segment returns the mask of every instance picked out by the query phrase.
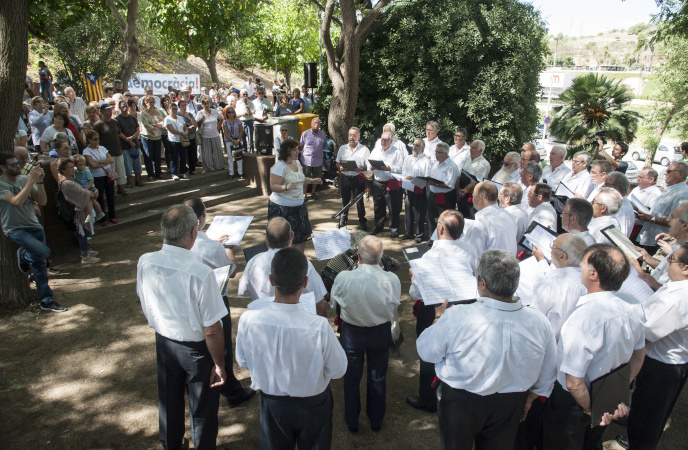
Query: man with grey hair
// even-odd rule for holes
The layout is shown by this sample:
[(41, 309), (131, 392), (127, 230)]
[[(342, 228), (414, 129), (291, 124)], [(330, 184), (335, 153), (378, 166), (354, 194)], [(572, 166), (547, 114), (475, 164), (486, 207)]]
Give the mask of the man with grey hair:
[(519, 182), (521, 169), (520, 170), (521, 155), (516, 152), (508, 152), (504, 157), (502, 166), (498, 172), (492, 177), (492, 181), (502, 184), (509, 182)]
[(532, 211), (528, 219), (528, 226), (534, 222), (536, 222), (543, 226), (555, 231), (557, 230), (557, 214), (556, 212), (550, 203), (552, 192), (552, 188), (548, 185), (544, 183), (535, 183), (529, 191), (528, 198), (529, 205)]
[(403, 165), (404, 156), (392, 146), (392, 136), (390, 132), (383, 132), (381, 138), (381, 147), (374, 149), (370, 154), (368, 161), (374, 160), (381, 161), (385, 164), (379, 169), (375, 169), (368, 162), (368, 170), (373, 172), (374, 229), (370, 233), (374, 235), (383, 231), (387, 215), (388, 206), (391, 214), (390, 229), (392, 238), (399, 237), (398, 232), (402, 202), (401, 182), (397, 181), (391, 174), (396, 173), (401, 173)]
[(26, 147), (16, 146), (18, 147), (14, 147), (14, 155), (19, 162), (19, 167), (22, 175), (28, 175), (28, 173), (25, 169), (27, 163), (31, 161), (30, 155)]
[[(657, 186), (658, 174), (656, 170), (652, 168), (644, 168), (639, 171), (637, 179), (638, 186), (633, 189), (629, 195), (629, 198), (641, 203), (641, 204), (649, 209), (653, 207), (658, 197), (662, 194), (662, 190)], [(635, 224), (642, 225), (641, 221), (637, 220)]]
[[(409, 154), (404, 142), (400, 140), (396, 137), (396, 129), (394, 124), (390, 122), (391, 123), (386, 123), (383, 127), (383, 133), (389, 132), (392, 138), (391, 146), (401, 153), (404, 157)], [(374, 149), (377, 149), (381, 147), (381, 139), (379, 138), (374, 145)]]
[(515, 256), (517, 252), (517, 243), (516, 238), (517, 228), (516, 223), (511, 215), (497, 205), (498, 193), (496, 186), (489, 182), (480, 182), (474, 190), (473, 203), (477, 211), (473, 225), (469, 228), (466, 234), (466, 241), (471, 243), (480, 257), (486, 250), (494, 249), (505, 250)]
[(569, 198), (561, 215), (562, 228), (569, 233), (579, 237), (589, 246), (596, 244), (595, 238), (591, 235), (588, 229), (589, 224), (593, 218), (594, 212), (592, 205), (584, 199), (576, 198)]
[[(422, 187), (414, 185), (412, 190), (406, 189), (405, 204), (405, 233), (401, 239), (409, 239), (414, 238), (416, 243), (422, 242), (424, 233), (428, 199), (427, 196), (427, 187), (421, 183)], [(423, 152), (424, 146), (423, 140), (418, 138), (413, 143), (413, 150), (411, 155), (407, 155), (404, 161), (402, 169), (402, 175), (408, 180), (412, 180), (415, 178), (428, 176), (432, 167), (432, 163)]]
[(622, 197), (615, 189), (611, 188), (603, 187), (592, 201), (593, 213), (593, 218), (588, 226), (589, 231), (591, 235), (597, 243), (605, 244), (610, 242), (607, 238), (601, 231), (610, 226), (620, 227), (615, 215), (619, 210), (622, 204)]
[(572, 171), (563, 163), (567, 154), (567, 150), (565, 146), (560, 144), (553, 145), (549, 155), (549, 160), (550, 164), (543, 168), (542, 179), (545, 182), (555, 191), (563, 178)]
[(437, 219), (442, 212), (448, 209), (453, 209), (456, 202), (456, 198), (455, 183), (460, 174), (457, 167), (448, 156), (449, 146), (443, 142), (438, 142), (435, 146), (435, 159), (429, 175), (433, 178), (427, 181), (429, 186), (428, 199), (428, 209), (429, 231), (430, 235), (434, 234), (437, 224)]
[(520, 275), (518, 262), (512, 254), (498, 250), (488, 250), (482, 255), (477, 271), (477, 280), (479, 297), (475, 303), (447, 308), (447, 301), (437, 308), (435, 314), (436, 322), (420, 335), (416, 343), (419, 356), (424, 360), (435, 364), (435, 370), (440, 381), (438, 399), (441, 448), (470, 448), (476, 441), (483, 448), (513, 448), (520, 419), (526, 415), (537, 396), (549, 396), (556, 378), (556, 345), (550, 324), (542, 313), (533, 308), (524, 308), (521, 301), (513, 296), (518, 285)]
[(426, 125), (425, 132), (426, 130), (426, 136), (423, 140), (425, 144), (425, 153), (432, 162), (436, 161), (435, 152), (436, 147), (438, 143), (443, 142), (438, 138), (439, 128), (439, 123), (435, 121), (429, 121)]
[(345, 420), (351, 432), (358, 431), (358, 422), (361, 406), (359, 387), (363, 372), (364, 360), (367, 354), (367, 402), (366, 411), (372, 430), (377, 431), (381, 428), (386, 409), (386, 377), (391, 341), (391, 322), (400, 303), (401, 286), (399, 278), (393, 273), (384, 271), (379, 265), (383, 251), (382, 242), (375, 236), (366, 236), (358, 244), (358, 269), (341, 272), (337, 277), (332, 288), (330, 303), (333, 309), (340, 307), (341, 329), (340, 342), (347, 355), (348, 364), (344, 380)]
[[(340, 173), (340, 187), (342, 199), (342, 206), (346, 206), (350, 201), (365, 190), (365, 180), (366, 162), (370, 154), (370, 150), (364, 145), (360, 143), (360, 129), (356, 127), (351, 127), (348, 132), (348, 143), (340, 147), (335, 160), (338, 166)], [(356, 204), (360, 228), (365, 231), (367, 229), (365, 213), (365, 202), (363, 199)], [(345, 210), (340, 217), (338, 228), (346, 227), (348, 219), (348, 210)], [(345, 170), (341, 163), (343, 161), (354, 161), (356, 164), (356, 170)]]
[(632, 233), (635, 221), (635, 212), (632, 203), (627, 197), (630, 186), (628, 179), (623, 173), (614, 171), (607, 175), (605, 182), (605, 187), (609, 187), (615, 189), (622, 197), (622, 204), (619, 210), (615, 215), (615, 217), (619, 223), (619, 228), (629, 239)]
[(510, 182), (504, 184), (498, 195), (498, 200), (499, 206), (511, 214), (517, 225), (516, 241), (519, 242), (523, 236), (527, 228), (529, 215), (520, 205), (522, 199), (523, 191), (519, 184)]
[(193, 445), (197, 448), (215, 448), (218, 430), (218, 414), (220, 389), (213, 389), (224, 384), (226, 377), (224, 357), (224, 338), (221, 320), (228, 313), (221, 297), (219, 287), (210, 267), (196, 260), (190, 250), (196, 241), (198, 218), (191, 207), (184, 205), (174, 205), (162, 214), (161, 225), (164, 243), (160, 251), (145, 254), (140, 257), (137, 268), (137, 293), (149, 325), (156, 333), (160, 439), (164, 448), (181, 448), (184, 437), (184, 397), (186, 389), (189, 397)]
[(611, 164), (607, 161), (603, 160), (595, 160), (590, 166), (590, 172), (591, 178), (593, 182), (593, 189), (587, 197), (588, 201), (592, 201), (595, 197), (601, 188), (605, 186), (606, 179), (608, 175), (613, 172), (613, 168)]
[(454, 145), (451, 146), (449, 150), (449, 158), (457, 165), (459, 172), (462, 170), (464, 163), (470, 155), (470, 147), (467, 142), (467, 132), (466, 128), (458, 128), (454, 133)]
[(688, 186), (685, 181), (688, 176), (688, 163), (680, 161), (671, 163), (665, 172), (665, 187), (664, 191), (657, 199), (649, 214), (641, 213), (638, 214), (638, 219), (644, 223), (639, 235), (639, 242), (642, 247), (646, 248), (651, 255), (656, 248), (656, 237), (661, 233), (667, 233), (669, 230), (668, 218), (671, 213), (678, 205), (681, 200), (688, 200)]
[[(485, 143), (481, 140), (474, 140), (470, 145), (469, 157), (465, 161), (462, 170), (474, 176), (479, 182), (485, 179), (489, 173), (491, 167), (489, 162), (482, 156), (485, 149)], [(457, 191), (457, 209), (468, 219), (473, 219), (476, 211), (472, 203), (468, 198), (473, 192), (477, 184), (476, 182), (469, 182), (465, 181), (460, 182)]]
[(572, 161), (572, 171), (563, 177), (560, 183), (563, 183), (572, 192), (579, 195), (580, 197), (587, 198), (593, 188), (593, 181), (587, 169), (591, 159), (590, 154), (585, 151), (579, 151), (574, 154)]
[(69, 86), (67, 86), (64, 91), (69, 103), (69, 107), (72, 113), (77, 116), (78, 120), (83, 122), (85, 119), (85, 110), (87, 105), (85, 101), (81, 98), (76, 96), (75, 92), (73, 88)]
[(532, 213), (533, 209), (529, 204), (529, 194), (532, 186), (540, 181), (542, 173), (542, 168), (538, 162), (527, 162), (522, 167), (520, 173), (520, 185), (523, 190), (523, 197), (521, 203), (521, 207), (530, 214)]

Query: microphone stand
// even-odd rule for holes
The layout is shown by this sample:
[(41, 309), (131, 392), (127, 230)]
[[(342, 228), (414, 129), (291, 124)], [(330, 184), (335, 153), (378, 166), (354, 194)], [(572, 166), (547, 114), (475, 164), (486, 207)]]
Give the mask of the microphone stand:
[(363, 191), (352, 200), (334, 215), (330, 218), (332, 219), (336, 219), (342, 214), (354, 205), (358, 203), (363, 197), (366, 192), (368, 192), (368, 189), (366, 189)]

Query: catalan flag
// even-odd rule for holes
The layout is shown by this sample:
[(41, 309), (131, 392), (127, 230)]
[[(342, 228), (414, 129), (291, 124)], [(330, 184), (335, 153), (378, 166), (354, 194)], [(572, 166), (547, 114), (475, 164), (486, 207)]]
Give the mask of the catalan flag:
[(102, 78), (98, 75), (93, 74), (84, 72), (82, 75), (82, 80), (86, 96), (88, 102), (96, 101), (100, 101), (104, 97), (103, 90)]

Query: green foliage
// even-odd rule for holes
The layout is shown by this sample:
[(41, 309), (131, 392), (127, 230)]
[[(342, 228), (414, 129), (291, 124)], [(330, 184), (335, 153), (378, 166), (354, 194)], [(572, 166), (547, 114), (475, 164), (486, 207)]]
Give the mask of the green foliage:
[(656, 0), (657, 5), (660, 7), (660, 12), (651, 20), (655, 23), (663, 23), (657, 28), (657, 33), (653, 36), (652, 41), (662, 41), (673, 36), (681, 38), (688, 38), (688, 0)]
[(646, 30), (650, 25), (646, 23), (640, 23), (633, 26), (628, 29), (628, 34), (632, 34), (637, 35), (642, 32)]
[(253, 20), (260, 3), (256, 1), (244, 0), (150, 0), (146, 12), (150, 25), (158, 30), (160, 43), (166, 50), (174, 52), (185, 58), (191, 54), (207, 60), (214, 58), (220, 49), (225, 48), (232, 42), (248, 34), (254, 25)]
[(440, 139), (452, 143), (452, 131), (458, 127), (467, 127), (471, 139), (482, 138), (487, 144), (486, 157), (493, 161), (499, 161), (505, 153), (514, 149), (529, 139), (538, 121), (536, 99), (539, 88), (539, 73), (544, 67), (546, 28), (539, 14), (531, 5), (512, 0), (503, 0), (475, 2), (470, 0), (427, 0), (406, 7), (403, 15), (395, 16), (372, 34), (361, 51), (360, 90), (355, 125), (363, 129), (363, 142), (372, 143), (378, 137), (385, 122), (395, 122), (398, 136), (407, 141), (414, 137), (423, 136), (427, 120), (437, 120), (440, 124)]
[(43, 40), (49, 40), (50, 36), (54, 34), (54, 27), (56, 23), (68, 28), (76, 25), (83, 19), (94, 13), (97, 8), (93, 3), (87, 0), (27, 0), (27, 5), (29, 21), (29, 32), (36, 38)]
[(258, 62), (267, 67), (275, 68), (275, 58), (278, 70), (286, 75), (301, 67), (301, 63), (316, 61), (318, 57), (319, 45), (319, 25), (318, 10), (312, 3), (293, 0), (271, 0), (265, 7), (261, 8), (256, 20), (262, 25), (256, 29), (248, 44)]
[(625, 108), (632, 98), (632, 94), (629, 89), (618, 80), (612, 80), (596, 73), (591, 73), (586, 75), (576, 77), (570, 87), (563, 91), (559, 99), (562, 104), (554, 108), (554, 116), (551, 126), (551, 133), (561, 139), (566, 140), (569, 144), (584, 145), (592, 143), (595, 139), (595, 133), (605, 131), (607, 140), (632, 142), (638, 128), (638, 114)]
[(665, 63), (660, 76), (653, 79), (656, 84), (655, 97), (661, 103), (657, 103), (652, 118), (659, 126), (658, 133), (660, 137), (671, 123), (674, 127), (675, 131), (682, 135), (688, 134), (688, 61), (685, 56), (688, 52), (688, 38), (676, 37), (667, 38), (665, 42)]

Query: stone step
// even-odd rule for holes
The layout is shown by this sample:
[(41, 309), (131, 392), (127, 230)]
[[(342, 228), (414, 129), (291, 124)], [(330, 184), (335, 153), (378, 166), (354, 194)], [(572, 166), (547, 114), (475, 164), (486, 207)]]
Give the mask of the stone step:
[(163, 173), (164, 179), (147, 182), (147, 176), (142, 174), (142, 180), (146, 181), (144, 186), (140, 187), (136, 186), (130, 189), (127, 189), (128, 195), (124, 196), (118, 195), (116, 198), (116, 205), (123, 203), (144, 200), (153, 196), (172, 192), (178, 189), (188, 189), (203, 185), (225, 181), (229, 181), (227, 170), (221, 170), (212, 172), (200, 173), (200, 167), (194, 175), (190, 175), (188, 179), (175, 181), (169, 178), (169, 174)]

